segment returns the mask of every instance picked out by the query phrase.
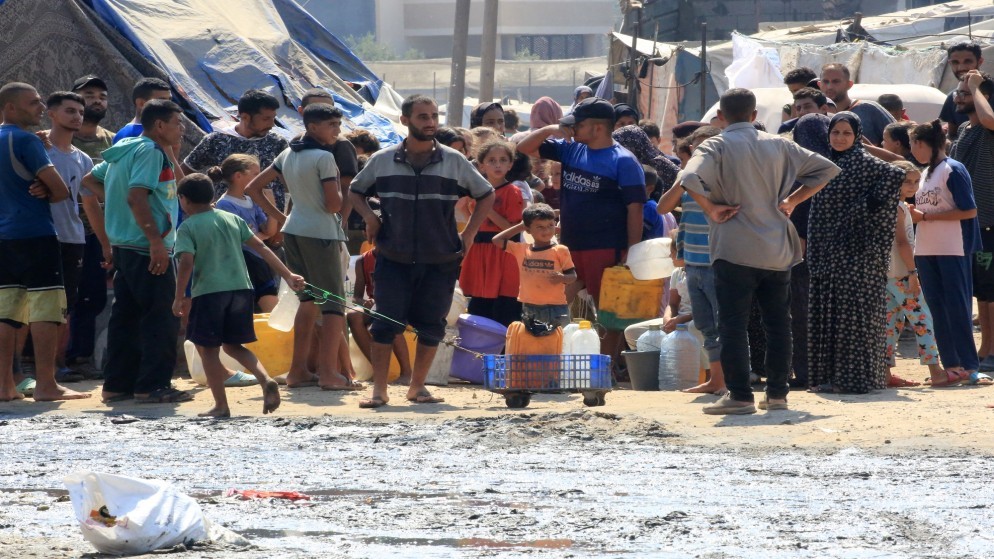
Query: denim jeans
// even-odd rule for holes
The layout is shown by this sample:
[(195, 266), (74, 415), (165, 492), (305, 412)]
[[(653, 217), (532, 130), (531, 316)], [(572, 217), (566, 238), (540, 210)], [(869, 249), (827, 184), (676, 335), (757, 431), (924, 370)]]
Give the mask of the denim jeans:
[(107, 392), (130, 394), (135, 393), (146, 394), (169, 386), (176, 361), (179, 320), (171, 313), (176, 284), (174, 268), (171, 261), (165, 274), (155, 276), (148, 271), (150, 256), (131, 250), (114, 248), (113, 255), (115, 269), (114, 296), (108, 330), (108, 342), (104, 389)]
[(96, 318), (104, 309), (107, 303), (107, 273), (101, 265), (103, 258), (101, 245), (95, 234), (86, 235), (86, 241), (76, 303), (71, 310), (70, 333), (70, 345), (67, 351), (67, 358), (90, 357), (94, 352), (96, 333)]
[(718, 327), (719, 323), (718, 302), (716, 293), (714, 272), (711, 266), (686, 265), (685, 269), (688, 291), (690, 296), (694, 326), (704, 335), (704, 346), (709, 362), (719, 361), (721, 353), (721, 346)]
[(712, 265), (715, 275), (715, 283), (720, 317), (719, 330), (721, 341), (721, 361), (730, 395), (735, 400), (749, 402), (754, 401), (750, 378), (750, 359), (747, 329), (753, 301), (758, 301), (767, 337), (767, 348), (765, 364), (768, 397), (776, 399), (784, 398), (789, 391), (788, 382), (792, 352), (790, 302), (790, 271), (777, 271), (754, 268), (735, 264), (719, 259)]

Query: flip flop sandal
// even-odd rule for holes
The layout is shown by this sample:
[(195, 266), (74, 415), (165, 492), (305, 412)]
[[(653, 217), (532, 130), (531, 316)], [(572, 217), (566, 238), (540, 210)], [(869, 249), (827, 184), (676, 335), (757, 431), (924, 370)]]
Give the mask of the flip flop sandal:
[(29, 397), (33, 396), (36, 385), (36, 380), (32, 378), (25, 378), (16, 386), (15, 390), (20, 393), (24, 395)]
[(969, 378), (968, 384), (973, 385), (978, 385), (983, 386), (990, 385), (994, 384), (994, 379), (989, 375), (979, 372), (975, 371), (970, 373)]
[(107, 404), (112, 403), (122, 402), (134, 399), (134, 394), (118, 394), (113, 396), (104, 398), (102, 399), (103, 403)]
[(367, 400), (362, 401), (359, 403), (359, 407), (365, 409), (373, 409), (385, 406), (388, 403), (381, 398), (377, 397), (374, 397)]
[(932, 381), (930, 377), (925, 384), (933, 387), (934, 388), (945, 388), (956, 387), (969, 380), (969, 376), (964, 373), (959, 373), (955, 371), (947, 371), (944, 371), (946, 375), (946, 381), (938, 384)]
[(141, 404), (172, 403), (179, 403), (192, 400), (193, 396), (187, 392), (177, 390), (174, 388), (170, 387), (156, 390), (150, 393), (147, 397), (141, 398), (136, 398), (135, 402)]
[(259, 383), (253, 375), (241, 371), (237, 371), (224, 382), (224, 387), (243, 387), (255, 385)]
[(408, 402), (419, 404), (431, 404), (442, 403), (445, 401), (444, 398), (434, 397), (428, 392), (420, 392), (413, 398), (407, 398)]

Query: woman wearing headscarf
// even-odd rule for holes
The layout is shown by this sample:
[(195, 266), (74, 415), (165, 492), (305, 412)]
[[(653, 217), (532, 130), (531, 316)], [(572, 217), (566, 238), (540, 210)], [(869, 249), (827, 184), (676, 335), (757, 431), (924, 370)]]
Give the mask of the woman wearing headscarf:
[(549, 97), (545, 96), (538, 99), (532, 107), (530, 115), (530, 129), (534, 131), (549, 125), (558, 124), (563, 117), (562, 109), (556, 101)]
[[(637, 125), (629, 125), (615, 130), (612, 134), (613, 139), (633, 154), (644, 165), (648, 165), (654, 168), (658, 175), (657, 190), (660, 194), (670, 189), (676, 178), (679, 168), (662, 153), (658, 148), (654, 146), (646, 133)], [(658, 195), (652, 198), (658, 200)]]
[(486, 103), (481, 103), (474, 107), (470, 115), (470, 128), (487, 127), (492, 129), (502, 136), (505, 134), (504, 119), (504, 110), (501, 104), (496, 102), (488, 102)]
[(829, 123), (828, 134), (832, 160), (842, 171), (813, 200), (808, 224), (807, 257), (810, 272), (809, 337), (809, 373), (812, 390), (854, 393), (865, 393), (886, 387), (887, 375), (884, 359), (886, 348), (886, 288), (891, 248), (895, 235), (895, 219), (898, 196), (905, 172), (867, 153), (861, 143), (862, 127), (859, 117), (852, 112), (844, 111), (836, 114)]
[(572, 114), (573, 111), (578, 103), (590, 97), (594, 97), (594, 91), (590, 87), (586, 86), (579, 86), (575, 88), (573, 95), (573, 103), (570, 108), (568, 114)]

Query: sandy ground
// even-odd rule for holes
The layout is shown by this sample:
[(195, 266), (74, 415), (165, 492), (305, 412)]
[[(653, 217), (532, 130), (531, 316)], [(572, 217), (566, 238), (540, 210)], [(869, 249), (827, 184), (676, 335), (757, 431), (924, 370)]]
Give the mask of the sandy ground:
[[(91, 470), (171, 481), (198, 501), (207, 517), (253, 542), (248, 548), (211, 544), (181, 554), (191, 559), (332, 558), (624, 557), (738, 559), (865, 558), (966, 559), (994, 556), (988, 509), (994, 501), (994, 486), (985, 482), (994, 450), (990, 429), (994, 387), (899, 389), (861, 396), (791, 393), (790, 410), (729, 417), (705, 416), (699, 408), (715, 397), (663, 392), (636, 392), (622, 387), (607, 394), (605, 407), (585, 408), (579, 395), (535, 395), (527, 409), (509, 410), (501, 397), (475, 386), (432, 387), (445, 404), (415, 406), (404, 401), (405, 387), (391, 387), (391, 405), (377, 410), (359, 410), (357, 402), (369, 392), (323, 392), (316, 388), (283, 390), (284, 403), (275, 415), (262, 417), (259, 387), (229, 388), (233, 420), (195, 419), (212, 404), (209, 392), (186, 379), (176, 379), (177, 386), (197, 392), (194, 401), (178, 405), (100, 404), (97, 382), (72, 385), (93, 393), (91, 400), (56, 403), (17, 402), (0, 404), (0, 556), (22, 558), (95, 557), (75, 521), (62, 479), (68, 473)], [(311, 502), (239, 501), (221, 496), (226, 488), (301, 491), (314, 496)], [(905, 357), (896, 371), (906, 378), (925, 379), (926, 368)], [(115, 424), (121, 413), (138, 417), (136, 423)]]
[[(660, 422), (685, 445), (745, 445), (826, 448), (864, 447), (869, 448), (953, 448), (992, 451), (994, 444), (989, 428), (994, 416), (994, 410), (985, 406), (994, 403), (994, 387), (916, 388), (882, 390), (868, 395), (842, 395), (793, 392), (789, 395), (790, 410), (743, 416), (714, 417), (701, 414), (701, 405), (716, 400), (714, 396), (664, 392), (636, 392), (623, 385), (606, 396), (607, 405), (596, 410)], [(282, 389), (283, 403), (275, 415), (287, 417), (316, 416), (435, 422), (458, 418), (492, 417), (516, 411), (507, 409), (501, 396), (472, 385), (452, 384), (446, 387), (431, 387), (433, 393), (447, 400), (440, 405), (414, 405), (405, 401), (406, 387), (394, 386), (390, 388), (390, 405), (375, 411), (358, 409), (358, 401), (370, 392), (327, 392), (316, 388)], [(209, 391), (187, 379), (177, 378), (174, 385), (197, 393), (193, 401), (177, 405), (140, 405), (128, 402), (106, 406), (99, 401), (99, 384), (95, 382), (73, 383), (72, 388), (93, 393), (92, 399), (55, 403), (37, 403), (30, 400), (0, 404), (0, 414), (84, 414), (95, 411), (147, 416), (193, 416), (210, 408), (212, 401)], [(233, 416), (261, 416), (261, 391), (254, 387), (229, 388), (227, 392)], [(535, 395), (525, 412), (566, 412), (584, 408), (580, 395)], [(895, 372), (905, 378), (921, 381), (928, 377), (927, 369), (912, 358), (913, 342), (902, 340)]]

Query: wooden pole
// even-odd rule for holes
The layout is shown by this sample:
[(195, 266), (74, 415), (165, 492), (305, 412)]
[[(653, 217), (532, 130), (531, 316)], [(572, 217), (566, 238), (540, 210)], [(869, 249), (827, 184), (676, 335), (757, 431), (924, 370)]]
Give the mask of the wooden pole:
[(498, 16), (498, 0), (485, 0), (481, 52), (480, 87), (479, 102), (481, 103), (493, 101), (495, 72)]
[(463, 125), (463, 115), (465, 91), (465, 81), (469, 22), (470, 16), (470, 0), (456, 0), (455, 19), (450, 82), (446, 118), (446, 125), (454, 127)]

